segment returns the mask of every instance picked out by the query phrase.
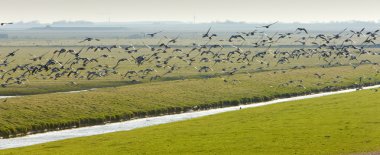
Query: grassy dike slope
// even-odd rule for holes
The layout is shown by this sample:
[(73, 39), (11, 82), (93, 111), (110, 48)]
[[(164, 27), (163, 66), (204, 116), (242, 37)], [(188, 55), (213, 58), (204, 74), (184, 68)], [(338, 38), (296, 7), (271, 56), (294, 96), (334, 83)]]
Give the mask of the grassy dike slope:
[(345, 154), (380, 151), (380, 99), (380, 93), (372, 90), (365, 90), (356, 92), (290, 102), (231, 112), (199, 118), (191, 120), (143, 128), (130, 131), (78, 138), (54, 142), (21, 148), (0, 151), (1, 155), (18, 154), (16, 155), (29, 154), (43, 155), (48, 154), (172, 154), (282, 154), (286, 155), (293, 154)]
[[(235, 75), (234, 78), (238, 79), (242, 83), (232, 84), (224, 84), (222, 78), (184, 80), (139, 84), (113, 88), (105, 88), (94, 91), (68, 94), (69, 93), (59, 93), (35, 95), (22, 97), (10, 98), (5, 102), (0, 99), (0, 136), (6, 137), (10, 135), (25, 133), (32, 131), (39, 131), (47, 129), (52, 130), (72, 127), (99, 124), (110, 121), (118, 121), (138, 117), (142, 117), (166, 114), (178, 113), (189, 110), (195, 106), (201, 107), (203, 109), (212, 108), (257, 102), (278, 97), (287, 97), (307, 93), (317, 92), (320, 90), (332, 85), (338, 88), (353, 85), (362, 75), (364, 82), (372, 83), (380, 80), (379, 77), (373, 77), (373, 69), (369, 66), (363, 66), (355, 71), (350, 67), (340, 67), (324, 69), (318, 68), (312, 68), (300, 70), (293, 70), (283, 74), (282, 73), (264, 72), (253, 74), (253, 78), (250, 78), (246, 75)], [(284, 87), (278, 85), (290, 81), (303, 80), (302, 85), (307, 88), (297, 87), (297, 82)], [(325, 73), (326, 75), (321, 79), (315, 78), (314, 73)], [(336, 79), (337, 74), (344, 78)], [(333, 79), (339, 81), (338, 83), (332, 83)], [(316, 83), (323, 83), (317, 87)], [(372, 76), (371, 80), (367, 79)]]

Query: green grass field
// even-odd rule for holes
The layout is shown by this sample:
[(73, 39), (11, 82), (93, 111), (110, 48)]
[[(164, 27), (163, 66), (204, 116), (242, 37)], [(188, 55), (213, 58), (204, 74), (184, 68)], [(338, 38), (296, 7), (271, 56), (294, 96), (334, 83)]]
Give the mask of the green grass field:
[[(179, 80), (138, 84), (119, 87), (98, 89), (93, 91), (69, 94), (67, 93), (57, 93), (34, 95), (6, 99), (0, 100), (0, 132), (1, 136), (6, 137), (18, 134), (24, 134), (32, 131), (53, 130), (65, 128), (70, 128), (74, 126), (84, 126), (124, 120), (137, 117), (143, 117), (174, 113), (190, 110), (195, 106), (205, 109), (257, 102), (271, 99), (279, 97), (287, 97), (299, 94), (304, 94), (326, 90), (334, 90), (357, 84), (359, 77), (365, 77), (362, 83), (377, 83), (380, 79), (372, 70), (372, 66), (362, 66), (353, 71), (352, 67), (347, 66), (321, 69), (322, 68), (312, 68), (296, 70), (289, 70), (284, 73), (262, 72), (253, 74), (252, 79), (244, 74), (240, 74), (233, 76), (240, 81), (234, 84), (225, 84), (221, 78)], [(327, 74), (321, 80), (312, 74), (317, 72)], [(281, 84), (291, 80), (296, 81), (288, 86), (281, 86)], [(301, 83), (305, 88), (297, 86)], [(343, 76), (337, 80), (337, 75)], [(304, 81), (296, 82), (301, 79)]]
[(0, 151), (1, 155), (20, 154), (34, 154), (38, 155), (49, 154), (285, 154), (303, 154), (307, 155), (314, 154), (346, 154), (366, 152), (375, 152), (380, 150), (380, 128), (378, 111), (380, 110), (379, 93), (372, 90), (366, 90), (351, 93), (335, 95), (305, 100), (281, 103), (276, 105), (241, 110), (179, 122), (143, 128), (125, 132), (120, 132), (95, 136), (78, 138), (54, 142), (21, 148)]
[[(224, 62), (213, 66), (214, 70), (206, 73), (200, 73), (195, 67), (206, 65), (213, 62), (203, 62), (195, 61), (192, 67), (180, 59), (174, 58), (168, 65), (177, 65), (182, 68), (157, 80), (150, 81), (148, 77), (142, 80), (140, 77), (122, 78), (123, 74), (129, 70), (137, 70), (154, 67), (155, 62), (147, 62), (142, 65), (138, 66), (132, 62), (126, 62), (118, 68), (118, 73), (89, 80), (85, 78), (70, 78), (65, 76), (55, 80), (50, 78), (49, 72), (40, 72), (45, 75), (32, 75), (24, 85), (11, 85), (5, 88), (0, 88), (0, 96), (19, 95), (29, 95), (24, 97), (6, 99), (0, 100), (0, 137), (9, 137), (48, 130), (54, 130), (120, 121), (138, 117), (144, 117), (183, 112), (191, 109), (196, 106), (206, 109), (263, 101), (279, 97), (287, 97), (302, 94), (337, 89), (360, 84), (374, 84), (380, 82), (378, 65), (362, 65), (354, 69), (349, 65), (349, 61), (344, 58), (334, 58), (334, 62), (338, 62), (342, 65), (332, 66), (321, 68), (326, 62), (317, 57), (293, 59), (291, 63), (277, 64), (277, 60), (269, 54), (263, 58), (258, 58), (250, 64), (239, 62)], [(37, 64), (41, 62), (29, 60), (32, 55), (37, 56), (48, 53), (43, 59), (54, 58), (63, 62), (70, 59), (70, 55), (53, 56), (53, 51), (62, 48), (80, 50), (81, 46), (94, 45), (93, 41), (85, 45), (78, 44), (76, 40), (56, 40), (52, 43), (41, 40), (19, 40), (12, 40), (4, 42), (0, 48), (2, 56), (15, 49), (20, 49), (14, 58), (10, 58), (16, 64)], [(96, 58), (105, 53), (109, 55), (108, 59), (99, 58), (99, 64), (114, 66), (117, 60), (126, 56), (136, 56), (152, 53), (145, 46), (140, 52), (129, 54), (120, 49), (115, 49), (111, 52), (106, 51), (95, 53), (90, 51), (82, 53), (84, 57)], [(99, 88), (94, 91), (85, 92), (76, 94), (54, 93), (67, 91), (88, 89)], [(377, 63), (380, 59), (377, 55), (360, 55), (360, 59), (367, 59)], [(158, 68), (149, 76), (166, 74), (168, 67)], [(235, 68), (240, 68), (236, 75), (228, 76), (221, 71), (222, 69), (231, 70)], [(151, 39), (144, 40), (132, 40), (132, 43), (141, 43), (137, 46), (143, 46), (142, 41), (148, 44), (160, 41)], [(102, 40), (102, 44), (108, 44), (114, 42), (120, 44), (130, 40)], [(163, 57), (180, 56), (181, 53), (170, 52), (159, 54)], [(185, 52), (191, 49), (183, 46), (190, 44), (190, 40), (178, 43)], [(226, 53), (233, 49), (225, 42), (225, 48), (219, 52)], [(266, 49), (260, 48), (244, 49), (259, 52)], [(304, 66), (306, 69), (290, 69), (296, 66)], [(86, 68), (96, 67), (97, 64), (89, 64)], [(17, 70), (14, 74), (22, 74), (24, 70)], [(316, 74), (326, 74), (321, 78), (316, 78)], [(294, 48), (282, 48), (283, 51), (290, 51)], [(3, 66), (2, 69), (7, 70), (12, 66)], [(86, 75), (87, 70), (82, 72), (82, 76)], [(202, 57), (211, 57), (204, 54)], [(74, 81), (76, 85), (69, 84)], [(191, 57), (198, 54), (192, 53)], [(273, 48), (267, 52), (273, 52)], [(132, 83), (131, 80), (139, 80)], [(358, 78), (362, 77), (361, 83)], [(376, 51), (379, 49), (370, 49)], [(6, 75), (5, 79), (10, 76)]]
[[(283, 51), (292, 51), (298, 48), (292, 44), (291, 40), (286, 41), (286, 47), (275, 47), (280, 45), (276, 45), (271, 49), (242, 46), (242, 51), (249, 51), (254, 53), (266, 51), (266, 56), (253, 58), (250, 62), (238, 61), (238, 57), (233, 54), (230, 58), (237, 61), (224, 61), (220, 63), (195, 60), (191, 66), (182, 58), (187, 51), (191, 49), (189, 45), (193, 40), (186, 39), (173, 46), (186, 52), (176, 52), (172, 48), (169, 52), (158, 55), (164, 59), (172, 57), (167, 65), (157, 67), (156, 64), (162, 64), (162, 60), (148, 61), (138, 66), (134, 61), (125, 61), (115, 70), (108, 75), (89, 80), (86, 77), (88, 71), (99, 71), (103, 66), (111, 70), (120, 58), (128, 58), (149, 55), (153, 53), (143, 44), (157, 44), (158, 39), (137, 39), (125, 44), (128, 40), (122, 39), (120, 40), (111, 39), (102, 40), (101, 44), (106, 45), (114, 43), (128, 45), (133, 42), (140, 51), (136, 53), (127, 53), (122, 49), (114, 49), (110, 51), (95, 52), (91, 51), (82, 52), (81, 56), (88, 58), (97, 58), (99, 62), (88, 64), (75, 78), (66, 76), (55, 79), (53, 71), (42, 71), (37, 74), (30, 75), (23, 85), (11, 85), (0, 89), (0, 96), (17, 95), (27, 95), (26, 96), (4, 99), (0, 100), (0, 137), (6, 138), (41, 132), (51, 131), (77, 127), (89, 126), (138, 118), (186, 112), (190, 110), (201, 110), (259, 102), (273, 99), (313, 93), (324, 91), (331, 91), (361, 85), (379, 84), (380, 80), (378, 63), (365, 63), (358, 66), (361, 59), (379, 63), (378, 48), (372, 48), (373, 54), (363, 54), (356, 60), (349, 60), (345, 57), (339, 56), (327, 59), (316, 56), (301, 56), (297, 58), (290, 58), (289, 63), (278, 63), (278, 57), (274, 57), (275, 50), (279, 48)], [(31, 64), (36, 65), (53, 58), (61, 64), (72, 59), (73, 55), (65, 54), (58, 56), (51, 52), (62, 48), (71, 49), (78, 51), (83, 47), (97, 44), (93, 42), (86, 44), (78, 44), (78, 40), (55, 40), (51, 41), (41, 40), (16, 40), (0, 43), (1, 57), (16, 49), (20, 49), (14, 57), (8, 58), (15, 64)], [(14, 71), (11, 75), (5, 73), (16, 66), (2, 66), (0, 74), (5, 76), (3, 83), (9, 77), (23, 74), (26, 69)], [(226, 54), (232, 50), (237, 50), (228, 42), (221, 42), (225, 48), (218, 49), (221, 54)], [(125, 76), (126, 72), (143, 70), (148, 68), (155, 68), (151, 73), (140, 72), (129, 77)], [(203, 55), (198, 52), (194, 52), (185, 57), (196, 57), (200, 54), (202, 58), (214, 59), (212, 55), (207, 54)], [(58, 93), (68, 91), (79, 90), (97, 88), (97, 89), (79, 93)], [(44, 60), (36, 61), (29, 60), (34, 56), (45, 55)], [(214, 68), (204, 73), (198, 70), (203, 66), (209, 66)], [(84, 66), (78, 63), (73, 65), (70, 70)], [(149, 79), (156, 75), (164, 76), (156, 80)], [(237, 69), (236, 73), (229, 75), (229, 71)], [(323, 75), (319, 78), (314, 74)], [(171, 67), (178, 68), (170, 71)], [(219, 42), (212, 42), (209, 44), (216, 44)], [(358, 54), (359, 50), (352, 53)], [(107, 54), (107, 58), (101, 55)]]

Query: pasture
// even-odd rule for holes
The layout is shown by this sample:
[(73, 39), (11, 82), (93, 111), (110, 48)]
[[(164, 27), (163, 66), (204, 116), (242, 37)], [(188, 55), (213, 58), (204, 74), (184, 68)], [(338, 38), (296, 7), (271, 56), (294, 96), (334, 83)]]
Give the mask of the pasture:
[[(84, 126), (131, 119), (137, 117), (143, 117), (174, 113), (178, 113), (190, 110), (196, 106), (202, 109), (205, 109), (257, 102), (282, 97), (286, 97), (323, 91), (330, 91), (348, 87), (354, 87), (358, 85), (358, 78), (365, 77), (362, 84), (376, 84), (380, 79), (380, 77), (372, 73), (372, 66), (369, 65), (365, 66), (361, 66), (353, 72), (353, 68), (349, 66), (335, 67), (322, 69), (320, 68), (314, 68), (290, 70), (284, 73), (275, 73), (272, 71), (253, 73), (253, 77), (249, 77), (244, 74), (238, 74), (233, 76), (240, 82), (236, 83), (225, 84), (221, 78), (196, 79), (191, 79), (145, 83), (108, 88), (97, 89), (92, 91), (77, 93), (52, 93), (4, 99), (0, 100), (0, 132), (3, 137), (14, 136), (17, 134), (25, 134), (29, 132), (40, 132), (46, 130), (55, 130), (59, 129)], [(316, 72), (327, 75), (321, 79), (313, 75)], [(281, 85), (290, 81), (295, 81), (288, 86)], [(304, 87), (299, 87), (300, 82)], [(305, 79), (301, 82), (297, 80)], [(343, 78), (337, 78), (338, 75)]]
[[(0, 44), (1, 69), (0, 74), (1, 87), (0, 92), (1, 96), (17, 96), (0, 100), (0, 138), (9, 138), (31, 134), (123, 121), (139, 118), (171, 114), (261, 102), (281, 98), (327, 91), (333, 91), (348, 88), (360, 88), (366, 85), (374, 85), (380, 83), (379, 68), (380, 52), (376, 42), (377, 31), (365, 33), (371, 37), (363, 38), (364, 35), (358, 32), (351, 34), (345, 30), (339, 33), (306, 35), (308, 31), (296, 33), (263, 33), (258, 36), (251, 32), (246, 35), (234, 34), (226, 39), (211, 33), (211, 27), (200, 39), (173, 37), (134, 39), (110, 39), (86, 38), (82, 40), (9, 40)], [(74, 90), (90, 90), (77, 93), (66, 93)], [(311, 112), (318, 113), (318, 108)], [(256, 146), (250, 149), (261, 148)], [(181, 149), (180, 146), (172, 149)]]
[(119, 0), (76, 1), (72, 0), (51, 1), (45, 0), (24, 1), (20, 0), (5, 1), (1, 1), (0, 18), (0, 155), (89, 154), (111, 154), (272, 154), (277, 155), (302, 154), (341, 155), (380, 154), (380, 39), (379, 1), (366, 0), (356, 3), (322, 0), (317, 2), (297, 1), (252, 1), (248, 0), (234, 1), (200, 0), (196, 1), (154, 0), (125, 1)]
[(2, 155), (21, 154), (145, 154), (249, 154), (253, 153), (260, 154), (348, 154), (379, 151), (380, 126), (378, 124), (379, 117), (378, 113), (380, 106), (378, 99), (380, 94), (371, 89), (356, 92), (290, 102), (256, 108), (248, 109), (199, 118), (191, 120), (173, 123), (138, 129), (130, 131), (78, 138), (42, 144), (28, 147), (5, 150), (0, 151)]

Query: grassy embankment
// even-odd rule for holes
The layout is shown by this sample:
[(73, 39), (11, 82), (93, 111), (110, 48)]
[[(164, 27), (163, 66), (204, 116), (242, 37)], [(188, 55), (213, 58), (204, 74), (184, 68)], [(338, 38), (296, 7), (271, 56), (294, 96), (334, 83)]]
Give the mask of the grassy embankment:
[(348, 154), (366, 152), (375, 152), (380, 150), (380, 117), (378, 113), (380, 109), (380, 93), (372, 90), (365, 90), (356, 92), (290, 102), (231, 112), (184, 121), (127, 131), (94, 136), (71, 139), (26, 147), (0, 151), (1, 155), (22, 154), (34, 155), (53, 154), (179, 154), (281, 154), (287, 155), (292, 154)]
[[(286, 97), (322, 91), (335, 90), (355, 85), (358, 81), (359, 77), (363, 77), (363, 83), (377, 83), (380, 79), (374, 74), (371, 66), (362, 66), (354, 70), (350, 67), (320, 68), (312, 68), (297, 70), (291, 70), (284, 73), (262, 72), (253, 74), (252, 78), (242, 74), (235, 75), (234, 78), (240, 80), (236, 84), (226, 83), (220, 78), (181, 80), (138, 84), (112, 88), (104, 88), (93, 91), (72, 94), (62, 93), (58, 93), (24, 96), (26, 97), (8, 98), (6, 102), (0, 101), (0, 135), (6, 137), (17, 134), (24, 134), (28, 132), (40, 132), (44, 130), (54, 130), (58, 129), (92, 125), (124, 120), (141, 117), (178, 113), (192, 109), (197, 105), (200, 109), (204, 109), (244, 104), (268, 100), (281, 97)], [(320, 79), (312, 75), (316, 72), (327, 75)], [(295, 81), (288, 86), (278, 86), (291, 80)], [(306, 88), (298, 87), (299, 83)], [(302, 83), (296, 81), (303, 79)], [(342, 78), (335, 78), (339, 75)]]

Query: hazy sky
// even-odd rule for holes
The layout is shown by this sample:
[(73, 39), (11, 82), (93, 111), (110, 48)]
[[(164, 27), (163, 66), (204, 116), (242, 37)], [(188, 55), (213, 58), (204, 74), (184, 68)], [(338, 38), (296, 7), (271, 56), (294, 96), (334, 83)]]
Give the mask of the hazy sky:
[(349, 0), (249, 0), (0, 0), (0, 22), (19, 21), (34, 21), (49, 22), (61, 20), (66, 20), (73, 21), (77, 20), (100, 21), (108, 21), (108, 19), (114, 22), (141, 21), (183, 21), (192, 22), (195, 15), (197, 22), (225, 21), (226, 20), (252, 22), (270, 22), (274, 21), (289, 22), (316, 22), (357, 20), (366, 21), (379, 21), (380, 17), (380, 0), (361, 0), (359, 1)]

